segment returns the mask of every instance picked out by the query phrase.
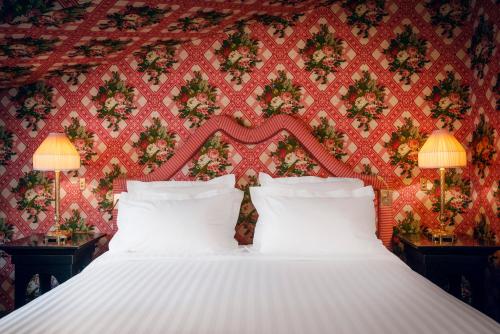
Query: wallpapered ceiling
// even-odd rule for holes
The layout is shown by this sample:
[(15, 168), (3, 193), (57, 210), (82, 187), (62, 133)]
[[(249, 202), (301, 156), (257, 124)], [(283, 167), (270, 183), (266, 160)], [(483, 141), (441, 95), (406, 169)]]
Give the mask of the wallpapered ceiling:
[[(438, 208), (435, 170), (420, 170), (416, 165), (417, 151), (432, 130), (447, 127), (469, 150), (469, 166), (448, 174), (447, 217), (461, 231), (468, 232), (480, 221), (490, 224), (493, 231), (500, 235), (499, 204), (498, 132), (500, 128), (499, 23), (491, 14), (500, 11), (499, 1), (386, 1), (382, 0), (306, 1), (172, 1), (167, 4), (157, 1), (98, 1), (4, 0), (0, 12), (0, 84), (3, 89), (0, 98), (0, 212), (14, 227), (14, 238), (48, 230), (52, 223), (52, 174), (32, 172), (31, 156), (50, 131), (65, 131), (81, 153), (83, 167), (76, 173), (67, 173), (62, 180), (62, 210), (64, 219), (78, 213), (101, 232), (112, 232), (110, 189), (113, 179), (124, 174), (131, 178), (150, 172), (168, 160), (197, 127), (215, 114), (230, 114), (245, 126), (257, 126), (276, 113), (294, 114), (311, 125), (311, 130), (334, 156), (361, 172), (397, 177), (399, 184), (394, 196), (395, 221), (415, 221), (432, 226)], [(263, 170), (278, 175), (326, 174), (285, 132), (269, 142), (253, 146), (236, 144), (219, 134), (207, 142), (196, 159), (177, 174), (176, 179), (206, 179), (229, 172), (238, 174), (240, 187), (257, 182), (255, 174)], [(0, 260), (0, 309), (12, 307), (13, 268), (6, 258)], [(247, 198), (236, 231), (239, 242), (250, 242), (256, 216)], [(80, 191), (76, 177), (86, 178), (85, 190)], [(420, 190), (421, 177), (429, 180), (426, 191)]]

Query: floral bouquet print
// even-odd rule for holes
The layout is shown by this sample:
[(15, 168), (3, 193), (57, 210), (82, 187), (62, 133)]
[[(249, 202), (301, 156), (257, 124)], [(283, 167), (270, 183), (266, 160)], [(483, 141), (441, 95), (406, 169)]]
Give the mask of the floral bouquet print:
[(169, 27), (168, 31), (182, 31), (186, 32), (191, 31), (199, 31), (220, 24), (223, 19), (231, 15), (231, 13), (225, 13), (212, 10), (208, 11), (198, 10), (195, 14), (187, 17), (179, 18), (177, 23)]
[(348, 154), (344, 150), (344, 144), (345, 146), (344, 138), (345, 134), (342, 132), (334, 129), (329, 123), (327, 117), (321, 117), (319, 125), (313, 127), (313, 135), (317, 138), (319, 142), (323, 144), (328, 150), (338, 161)]
[(38, 171), (30, 171), (20, 178), (17, 186), (12, 189), (12, 191), (15, 195), (18, 210), (24, 210), (28, 215), (28, 220), (33, 223), (38, 223), (38, 215), (42, 212), (47, 211), (47, 207), (51, 204), (53, 196), (52, 192), (53, 190), (53, 181), (44, 177), (42, 173)]
[(216, 103), (217, 92), (217, 88), (209, 83), (208, 80), (203, 79), (201, 72), (194, 72), (194, 78), (188, 81), (185, 86), (182, 86), (179, 94), (173, 98), (178, 105), (181, 118), (187, 118), (191, 123), (190, 128), (199, 127), (203, 121), (209, 119), (214, 112), (220, 108)]
[(30, 66), (0, 66), (0, 88), (7, 88), (3, 86), (8, 84), (8, 88), (19, 79), (26, 79), (31, 73), (33, 66), (29, 65)]
[(433, 87), (432, 92), (424, 99), (429, 102), (431, 107), (431, 117), (440, 119), (443, 123), (441, 128), (448, 128), (448, 130), (453, 131), (454, 129), (454, 122), (457, 120), (462, 120), (464, 116), (470, 108), (469, 99), (470, 89), (468, 85), (463, 84), (455, 78), (455, 74), (452, 72), (447, 72), (445, 79), (439, 81), (438, 85)]
[(338, 67), (346, 60), (341, 57), (344, 51), (343, 43), (345, 42), (342, 39), (334, 37), (332, 33), (329, 32), (327, 25), (322, 24), (318, 33), (313, 34), (312, 38), (307, 40), (304, 48), (299, 50), (305, 60), (306, 70), (312, 72), (316, 75), (316, 81), (326, 84), (328, 74), (336, 72)]
[(58, 38), (49, 39), (43, 38), (39, 38), (25, 37), (19, 38), (5, 37), (0, 43), (0, 56), (4, 56), (14, 58), (18, 57), (22, 57), (33, 58), (50, 52), (54, 49), (55, 45), (59, 40)]
[(485, 171), (488, 166), (492, 166), (495, 154), (496, 154), (495, 144), (496, 132), (494, 128), (485, 120), (485, 115), (481, 113), (479, 122), (472, 135), (472, 139), (468, 146), (471, 148), (472, 162), (477, 169), (478, 175), (482, 179), (486, 177)]
[(193, 163), (193, 164), (189, 170), (189, 175), (199, 180), (208, 180), (218, 176), (227, 174), (227, 169), (232, 164), (228, 161), (229, 157), (229, 145), (218, 136), (214, 136), (201, 147), (200, 155)]
[(55, 9), (54, 4), (55, 1), (29, 1), (5, 0), (1, 9), (0, 16), (0, 21), (12, 24), (30, 23), (38, 27), (59, 27), (66, 23), (75, 22), (83, 19), (87, 8), (91, 5), (91, 1), (58, 9)]
[(127, 5), (122, 11), (107, 15), (108, 21), (99, 25), (100, 29), (116, 28), (119, 30), (137, 30), (143, 27), (152, 25), (160, 22), (169, 9), (161, 9), (155, 6), (153, 7), (147, 5), (137, 6)]
[(424, 143), (427, 137), (427, 135), (420, 133), (418, 127), (414, 126), (412, 118), (405, 118), (403, 126), (398, 126), (397, 131), (393, 132), (389, 141), (383, 144), (388, 150), (390, 157), (390, 161), (391, 165), (398, 166), (401, 168), (403, 177), (412, 178), (412, 171), (418, 164), (418, 152)]
[(0, 218), (0, 244), (7, 242), (11, 240), (14, 234), (14, 225), (7, 222), (8, 221), (4, 218)]
[(238, 31), (230, 35), (227, 39), (223, 40), (221, 47), (214, 52), (219, 58), (221, 69), (223, 72), (227, 72), (232, 76), (231, 81), (235, 81), (238, 85), (242, 84), (242, 75), (245, 73), (251, 73), (257, 63), (261, 61), (257, 55), (259, 48), (259, 44), (258, 40), (251, 38), (250, 35), (244, 32), (242, 27)]
[(70, 125), (64, 127), (64, 132), (80, 154), (81, 160), (81, 165), (87, 165), (97, 153), (94, 150), (94, 136), (95, 134), (91, 131), (86, 129), (86, 127), (80, 124), (78, 117), (72, 117)]
[(166, 161), (172, 157), (174, 153), (174, 149), (176, 145), (176, 133), (169, 131), (161, 124), (161, 120), (158, 118), (153, 118), (152, 125), (146, 127), (145, 131), (141, 133), (138, 141), (133, 144), (133, 147), (136, 148), (139, 156), (139, 164), (148, 166), (149, 170), (154, 170), (155, 168), (160, 166)]
[(41, 120), (46, 119), (46, 116), (55, 108), (52, 104), (53, 94), (53, 88), (40, 81), (38, 82), (20, 87), (16, 95), (13, 97), (13, 101), (17, 109), (16, 112), (16, 118), (25, 120), (27, 123), (27, 127), (34, 131), (38, 131), (38, 122)]
[(440, 27), (442, 30), (442, 35), (449, 39), (453, 37), (455, 28), (462, 26), (467, 19), (470, 13), (470, 0), (449, 0), (445, 1), (441, 0), (430, 0), (425, 3), (425, 6), (429, 11), (431, 15), (431, 23), (436, 26)]
[(138, 64), (138, 72), (145, 72), (148, 76), (148, 81), (156, 85), (160, 83), (160, 78), (161, 74), (167, 74), (173, 66), (178, 61), (176, 57), (177, 47), (181, 42), (177, 40), (160, 40), (153, 43), (142, 46), (140, 49), (133, 54)]
[(96, 188), (92, 190), (93, 194), (95, 195), (98, 202), (98, 206), (99, 210), (108, 214), (110, 219), (112, 219), (112, 213), (114, 205), (113, 200), (113, 184), (114, 180), (123, 175), (119, 165), (113, 163), (111, 172), (106, 172), (103, 178), (100, 179)]
[(121, 80), (118, 72), (112, 72), (112, 78), (105, 82), (104, 86), (100, 86), (96, 95), (92, 97), (97, 109), (97, 116), (108, 121), (108, 128), (110, 128), (114, 131), (118, 131), (120, 121), (128, 119), (128, 117), (135, 109), (134, 102), (133, 104), (135, 88)]
[(288, 79), (284, 71), (279, 71), (276, 79), (271, 80), (271, 83), (265, 86), (262, 95), (256, 97), (263, 109), (264, 117), (270, 117), (276, 114), (294, 114), (298, 113), (300, 109), (305, 108), (300, 104), (301, 94), (301, 86), (293, 83), (291, 79)]
[(384, 102), (385, 98), (385, 87), (377, 83), (375, 79), (372, 79), (370, 74), (366, 71), (363, 71), (361, 78), (355, 81), (353, 85), (349, 86), (347, 93), (341, 97), (345, 104), (347, 111), (347, 117), (356, 119), (359, 123), (358, 128), (363, 128), (363, 131), (370, 131), (370, 122), (375, 119), (378, 119), (380, 114), (382, 114), (384, 110), (388, 108)]
[(369, 35), (369, 29), (372, 27), (377, 27), (385, 16), (389, 15), (385, 10), (385, 0), (347, 0), (342, 2), (342, 7), (347, 9), (349, 12), (347, 19), (348, 25), (355, 26), (358, 30), (357, 35), (367, 39)]
[(308, 175), (317, 165), (307, 154), (305, 150), (301, 148), (297, 140), (291, 136), (287, 136), (282, 140), (278, 142), (276, 151), (271, 153), (271, 156), (276, 166), (277, 174), (281, 176), (301, 176)]
[(13, 133), (5, 128), (5, 127), (0, 125), (0, 166), (4, 166), (8, 164), (8, 163), (15, 154), (13, 151), (13, 146), (14, 142), (13, 137)]
[(111, 39), (92, 39), (85, 43), (86, 44), (76, 46), (73, 51), (68, 55), (71, 57), (81, 56), (88, 57), (104, 57), (109, 56), (120, 51), (124, 50), (127, 45), (133, 40), (129, 39), (125, 40)]
[(396, 38), (392, 39), (388, 48), (383, 50), (383, 53), (387, 56), (389, 63), (389, 71), (396, 72), (401, 76), (400, 81), (408, 85), (411, 83), (411, 77), (413, 74), (422, 72), (423, 67), (430, 61), (426, 58), (427, 50), (427, 41), (418, 37), (413, 31), (412, 27), (406, 24), (402, 33), (397, 34)]
[(235, 237), (239, 244), (251, 244), (253, 238), (255, 225), (257, 221), (258, 215), (256, 210), (251, 201), (250, 192), (249, 190), (251, 186), (258, 186), (259, 184), (256, 176), (249, 176), (249, 182), (243, 187), (239, 188), (244, 191), (244, 196), (242, 201), (239, 215), (238, 220), (236, 227), (236, 233)]
[(60, 225), (60, 229), (63, 230), (71, 231), (71, 233), (89, 233), (95, 230), (95, 226), (93, 225), (87, 224), (84, 219), (81, 215), (80, 211), (76, 209), (73, 209), (69, 218), (64, 219), (64, 222)]
[[(450, 225), (454, 225), (456, 216), (459, 214), (463, 214), (469, 206), (472, 201), (471, 196), (471, 186), (470, 179), (461, 177), (463, 176), (454, 169), (451, 169), (447, 171), (445, 178), (445, 200), (444, 215), (445, 221)], [(432, 212), (440, 212), (440, 180), (435, 180), (431, 189), (427, 191), (427, 193), (432, 203)]]
[(67, 76), (66, 82), (74, 86), (79, 84), (79, 76), (83, 74), (88, 74), (100, 64), (90, 63), (83, 63), (81, 64), (64, 64), (60, 67), (49, 71), (46, 78), (51, 78), (60, 77)]
[(399, 220), (397, 224), (393, 228), (393, 233), (394, 235), (405, 234), (414, 234), (419, 233), (420, 229), (420, 220), (417, 219), (413, 211), (405, 211), (404, 214), (404, 218)]
[(303, 14), (301, 13), (295, 13), (292, 15), (280, 15), (258, 14), (253, 16), (253, 19), (261, 23), (266, 26), (269, 26), (273, 28), (273, 36), (277, 36), (279, 38), (284, 38), (286, 28), (295, 26), (296, 23)]
[(473, 228), (473, 235), (474, 239), (484, 242), (495, 242), (496, 236), (490, 225), (486, 216), (484, 213), (481, 213), (479, 217), (479, 221), (475, 221), (477, 222)]
[(471, 68), (476, 71), (477, 75), (481, 80), (484, 76), (484, 71), (485, 67), (490, 61), (496, 46), (495, 41), (495, 34), (496, 30), (494, 24), (484, 19), (484, 15), (481, 15), (479, 23), (473, 34), (470, 47), (467, 50), (471, 60)]

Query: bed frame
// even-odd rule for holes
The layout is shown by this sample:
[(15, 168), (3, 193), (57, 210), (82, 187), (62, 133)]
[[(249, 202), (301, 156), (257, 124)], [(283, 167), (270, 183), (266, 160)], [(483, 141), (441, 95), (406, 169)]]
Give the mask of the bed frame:
[[(377, 210), (377, 230), (378, 236), (387, 247), (390, 243), (394, 218), (392, 207), (392, 180), (378, 176), (364, 175), (353, 171), (351, 167), (344, 163), (335, 159), (325, 147), (312, 135), (310, 126), (301, 119), (288, 115), (276, 115), (270, 118), (263, 124), (255, 128), (249, 128), (239, 125), (231, 116), (222, 115), (213, 117), (196, 130), (168, 161), (152, 172), (136, 179), (142, 181), (163, 181), (171, 178), (188, 163), (197, 154), (204, 143), (217, 132), (221, 132), (237, 142), (245, 144), (257, 144), (267, 141), (277, 134), (284, 130), (293, 135), (314, 160), (334, 177), (353, 177), (362, 179), (366, 185), (372, 185), (377, 194), (375, 203)], [(113, 185), (113, 194), (116, 195), (126, 190), (126, 178), (118, 178)], [(118, 212), (114, 212), (113, 217), (115, 221)]]

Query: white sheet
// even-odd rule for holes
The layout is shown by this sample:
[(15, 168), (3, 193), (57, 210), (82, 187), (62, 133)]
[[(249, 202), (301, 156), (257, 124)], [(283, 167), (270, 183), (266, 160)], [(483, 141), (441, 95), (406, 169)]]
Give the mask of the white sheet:
[(246, 253), (205, 256), (177, 257), (125, 255), (108, 253), (95, 261), (77, 276), (0, 320), (0, 333), (185, 333), (398, 333), (500, 333), (500, 325), (484, 315), (451, 296), (414, 272), (381, 246), (380, 251), (364, 256), (320, 257), (301, 258), (268, 256)]

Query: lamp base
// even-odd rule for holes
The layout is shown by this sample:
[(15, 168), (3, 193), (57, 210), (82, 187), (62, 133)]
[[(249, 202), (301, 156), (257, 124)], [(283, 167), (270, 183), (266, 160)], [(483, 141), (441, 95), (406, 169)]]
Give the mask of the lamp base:
[(438, 228), (439, 229), (434, 229), (430, 230), (426, 233), (427, 237), (433, 242), (438, 243), (453, 243), (455, 240), (455, 235), (442, 229)]
[(58, 229), (54, 231), (49, 231), (45, 236), (46, 240), (49, 242), (54, 242), (61, 243), (65, 242), (70, 239), (71, 235), (71, 232), (64, 230), (60, 230)]

